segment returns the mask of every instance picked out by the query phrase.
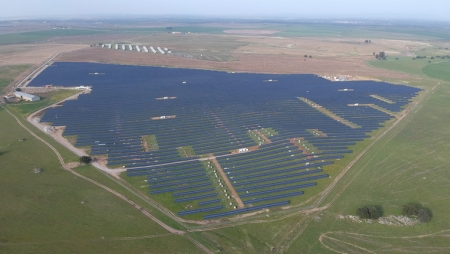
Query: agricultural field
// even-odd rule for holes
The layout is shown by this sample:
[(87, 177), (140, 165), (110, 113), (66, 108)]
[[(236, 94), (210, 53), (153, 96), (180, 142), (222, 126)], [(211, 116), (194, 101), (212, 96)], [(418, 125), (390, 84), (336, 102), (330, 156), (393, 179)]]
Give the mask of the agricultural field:
[[(138, 26), (124, 23), (118, 28), (105, 23), (101, 29), (81, 26), (65, 34), (57, 29), (42, 31), (43, 26), (27, 27), (15, 35), (0, 36), (0, 89), (12, 84), (43, 61), (60, 52), (52, 66), (33, 78), (28, 86), (58, 85), (65, 86), (92, 85), (94, 90), (38, 115), (42, 122), (65, 127), (63, 134), (73, 145), (104, 161), (113, 170), (100, 171), (92, 165), (80, 166), (76, 155), (24, 119), (33, 112), (72, 95), (74, 91), (62, 90), (42, 95), (41, 102), (8, 104), (0, 110), (0, 152), (2, 201), (8, 207), (0, 212), (0, 252), (13, 253), (30, 251), (40, 253), (122, 252), (194, 253), (210, 252), (233, 253), (443, 253), (449, 252), (448, 237), (448, 150), (450, 122), (450, 87), (448, 30), (421, 27), (367, 26), (328, 24), (223, 24)], [(423, 223), (401, 217), (404, 204), (414, 204), (431, 212), (431, 222)], [(375, 206), (382, 212), (379, 220), (362, 220), (357, 217), (357, 209), (363, 206)], [(144, 53), (141, 45), (166, 47), (175, 54)], [(78, 176), (62, 166), (54, 152), (37, 137), (52, 145)], [(133, 46), (133, 51), (94, 46), (100, 42)], [(330, 82), (319, 76), (341, 76), (354, 81)], [(375, 60), (373, 53), (386, 52), (386, 60)], [(83, 177), (114, 190), (116, 194), (87, 181)], [(20, 126), (8, 111), (24, 124)], [(117, 193), (127, 198), (121, 200)]]
[(15, 78), (30, 67), (29, 65), (19, 65), (17, 66), (0, 66), (0, 91), (3, 91), (8, 85), (12, 83)]
[(87, 35), (100, 34), (104, 31), (87, 30), (69, 29), (51, 29), (53, 30), (33, 31), (20, 33), (16, 33), (4, 34), (0, 35), (0, 45), (14, 44), (29, 43), (34, 43), (44, 41), (56, 37), (72, 36)]

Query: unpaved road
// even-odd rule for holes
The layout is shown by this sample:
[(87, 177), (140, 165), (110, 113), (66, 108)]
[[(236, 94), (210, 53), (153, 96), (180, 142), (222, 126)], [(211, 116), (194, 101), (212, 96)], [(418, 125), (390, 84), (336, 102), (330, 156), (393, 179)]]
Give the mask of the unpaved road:
[(221, 166), (217, 160), (216, 157), (211, 157), (211, 161), (213, 162), (226, 184), (232, 195), (236, 201), (238, 205), (238, 208), (244, 208), (244, 204), (238, 195), (236, 191), (231, 183), (227, 177)]
[(142, 207), (132, 201), (123, 195), (113, 190), (108, 187), (97, 182), (76, 172), (66, 165), (62, 157), (58, 151), (50, 144), (48, 142), (41, 138), (32, 131), (25, 126), (19, 119), (6, 108), (2, 105), (1, 105), (5, 110), (9, 114), (16, 120), (19, 125), (37, 139), (42, 142), (52, 150), (57, 156), (59, 161), (63, 168), (78, 177), (85, 180), (90, 182), (105, 190), (128, 203), (130, 205), (137, 209), (146, 216), (168, 231), (173, 234), (180, 235), (184, 236), (205, 252), (212, 254), (212, 252), (200, 243), (189, 236), (185, 235), (185, 231), (175, 229), (167, 225), (152, 215), (148, 212)]

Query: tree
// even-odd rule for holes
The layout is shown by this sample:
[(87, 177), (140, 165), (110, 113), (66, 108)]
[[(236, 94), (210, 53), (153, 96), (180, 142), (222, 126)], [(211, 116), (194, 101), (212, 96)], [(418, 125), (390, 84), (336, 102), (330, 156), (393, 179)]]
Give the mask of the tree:
[(309, 56), (305, 55), (303, 56), (306, 58)]
[(430, 221), (431, 219), (431, 213), (428, 209), (422, 208), (419, 207), (421, 206), (418, 206), (410, 204), (407, 204), (402, 206), (402, 214), (408, 217), (417, 217), (420, 222), (422, 223), (426, 223)]
[(357, 209), (357, 215), (362, 219), (378, 219), (380, 216), (381, 218), (381, 213), (376, 207), (372, 206), (369, 207), (365, 206), (367, 207), (362, 207)]
[(357, 211), (357, 215), (362, 219), (369, 219), (370, 215), (368, 212), (368, 210), (364, 207), (362, 208), (358, 208)]
[(311, 54), (310, 56), (309, 54), (309, 58), (312, 58)]
[(416, 206), (409, 204), (407, 204), (402, 206), (402, 214), (409, 217), (414, 216), (416, 216), (418, 214), (418, 210)]
[(369, 40), (365, 40), (365, 43), (369, 43)]
[(426, 223), (430, 221), (431, 219), (431, 215), (429, 211), (425, 209), (424, 210), (423, 208), (418, 210), (417, 217), (421, 223)]
[(373, 207), (369, 207), (368, 209), (371, 219), (379, 219), (377, 218), (381, 217), (381, 213), (376, 207), (372, 206)]
[(377, 53), (375, 56), (376, 59), (379, 59), (379, 55)]
[(379, 57), (383, 59), (386, 57), (385, 52), (379, 52)]
[(92, 162), (92, 158), (89, 156), (81, 156), (80, 158), (80, 162), (83, 163), (88, 164)]

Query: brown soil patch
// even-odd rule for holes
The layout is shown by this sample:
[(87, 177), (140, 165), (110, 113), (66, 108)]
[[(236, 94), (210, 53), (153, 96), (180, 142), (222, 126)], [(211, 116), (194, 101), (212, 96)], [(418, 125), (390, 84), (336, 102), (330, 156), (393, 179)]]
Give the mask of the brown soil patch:
[(224, 181), (238, 205), (238, 208), (244, 208), (244, 204), (238, 195), (236, 191), (231, 183), (228, 179), (221, 166), (215, 157), (212, 157), (211, 160), (213, 162)]
[(293, 138), (289, 139), (290, 143), (291, 143), (298, 148), (298, 150), (304, 151), (303, 150), (299, 143), (298, 144), (298, 140), (304, 140), (304, 138), (302, 137), (298, 137), (300, 138)]
[(95, 156), (94, 158), (95, 162), (96, 162), (103, 166), (107, 166), (108, 162), (108, 157), (106, 156)]
[(298, 137), (300, 138), (295, 138), (289, 139), (290, 143), (291, 143), (298, 148), (298, 150), (302, 151), (302, 154), (308, 155), (312, 155), (305, 158), (309, 159), (313, 158), (313, 154), (308, 152), (303, 148), (302, 147), (298, 141), (299, 140), (304, 140), (304, 138), (302, 137)]
[(144, 150), (144, 152), (148, 152), (149, 151), (149, 147), (147, 141), (146, 142), (145, 138), (141, 137), (141, 143)]
[(39, 64), (47, 60), (52, 56), (57, 53), (65, 52), (70, 51), (81, 49), (89, 47), (88, 45), (72, 44), (22, 44), (18, 45), (12, 45), (0, 46), (0, 65), (11, 65), (34, 64)]
[(79, 162), (68, 162), (70, 163), (66, 163), (66, 167), (67, 167), (72, 169), (77, 167), (81, 164)]
[(270, 35), (278, 32), (280, 31), (272, 30), (262, 30), (244, 29), (241, 29), (237, 30), (225, 30), (222, 32), (231, 34), (248, 35)]
[(327, 137), (327, 134), (326, 134), (321, 131), (317, 129), (313, 129), (313, 131), (314, 131), (318, 134), (319, 134), (320, 137)]
[(86, 62), (97, 62), (123, 64), (138, 65), (147, 65), (190, 68), (209, 69), (244, 72), (267, 73), (278, 73), (282, 74), (295, 73), (312, 73), (320, 75), (325, 75), (329, 72), (351, 74), (357, 73), (364, 76), (373, 77), (393, 78), (406, 79), (411, 77), (406, 74), (374, 68), (366, 65), (366, 61), (372, 59), (372, 56), (362, 57), (332, 58), (316, 58), (304, 60), (305, 59), (286, 54), (278, 55), (246, 54), (242, 53), (236, 53), (232, 56), (240, 60), (231, 62), (218, 62), (184, 58), (171, 55), (151, 54), (147, 54), (140, 52), (136, 52), (113, 50), (105, 50), (101, 48), (88, 48), (75, 52), (70, 52), (59, 55), (56, 60), (61, 61)]

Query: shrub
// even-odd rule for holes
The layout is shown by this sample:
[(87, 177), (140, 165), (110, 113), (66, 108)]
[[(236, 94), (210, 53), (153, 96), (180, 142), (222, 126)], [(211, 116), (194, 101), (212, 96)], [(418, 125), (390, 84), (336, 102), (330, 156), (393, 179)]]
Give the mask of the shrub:
[(418, 206), (410, 204), (405, 204), (407, 205), (403, 205), (402, 210), (403, 215), (410, 217), (417, 217), (420, 222), (422, 223), (426, 223), (430, 221), (431, 219), (431, 212), (428, 210), (424, 208), (421, 208)]
[(430, 221), (431, 219), (431, 213), (427, 210), (422, 208), (418, 210), (417, 217), (421, 223), (426, 223)]
[(418, 210), (416, 206), (409, 204), (405, 204), (407, 205), (403, 205), (402, 210), (402, 214), (409, 217), (413, 216), (417, 216), (418, 212)]
[(80, 157), (80, 161), (81, 163), (90, 164), (88, 163), (92, 162), (92, 158), (89, 156), (82, 156)]
[(362, 207), (357, 209), (357, 215), (362, 219), (378, 219), (380, 216), (381, 218), (381, 213), (376, 207), (372, 206), (368, 207)]

